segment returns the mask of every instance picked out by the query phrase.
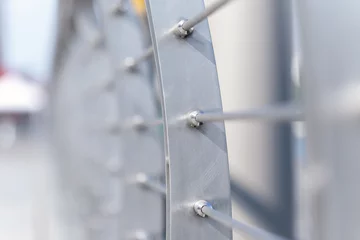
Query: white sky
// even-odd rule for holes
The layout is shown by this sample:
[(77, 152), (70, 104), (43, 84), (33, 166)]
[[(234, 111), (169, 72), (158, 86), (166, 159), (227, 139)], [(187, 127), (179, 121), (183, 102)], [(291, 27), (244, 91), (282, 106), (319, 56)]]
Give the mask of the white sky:
[(50, 74), (49, 69), (52, 57), (52, 46), (55, 34), (56, 4), (56, 0), (0, 0), (1, 7), (2, 29), (4, 65), (8, 67), (23, 70), (39, 78), (39, 80), (46, 80)]

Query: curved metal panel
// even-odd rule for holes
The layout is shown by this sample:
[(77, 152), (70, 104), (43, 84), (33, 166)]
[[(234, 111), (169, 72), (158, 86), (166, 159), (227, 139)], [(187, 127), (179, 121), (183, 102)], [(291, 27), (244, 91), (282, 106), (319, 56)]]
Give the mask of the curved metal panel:
[(85, 232), (83, 228), (83, 224), (80, 219), (78, 210), (76, 203), (79, 198), (75, 193), (81, 184), (80, 176), (78, 174), (74, 174), (74, 165), (79, 165), (79, 160), (74, 156), (74, 152), (71, 148), (75, 141), (71, 138), (71, 133), (79, 124), (72, 113), (76, 112), (80, 114), (78, 107), (75, 100), (76, 96), (74, 90), (78, 89), (78, 86), (68, 87), (70, 82), (74, 81), (80, 75), (75, 66), (77, 66), (76, 62), (78, 62), (82, 52), (81, 43), (78, 39), (72, 37), (68, 44), (69, 46), (69, 54), (62, 57), (65, 63), (62, 70), (60, 70), (56, 80), (56, 90), (53, 91), (53, 130), (56, 144), (55, 148), (56, 156), (55, 155), (56, 165), (60, 180), (60, 189), (62, 198), (60, 203), (65, 227), (68, 236), (74, 235), (79, 239), (85, 239)]
[(163, 218), (164, 211), (163, 196), (158, 193), (142, 188), (138, 181), (139, 174), (144, 174), (151, 178), (158, 178), (163, 175), (164, 167), (162, 149), (162, 137), (157, 128), (138, 130), (133, 128), (123, 129), (121, 125), (140, 116), (145, 119), (152, 119), (157, 118), (157, 111), (155, 93), (150, 69), (145, 65), (138, 66), (137, 70), (131, 71), (126, 69), (126, 61), (129, 57), (139, 55), (144, 47), (144, 36), (141, 30), (140, 19), (135, 15), (129, 2), (120, 2), (124, 5), (115, 5), (115, 1), (98, 0), (97, 3), (100, 10), (100, 19), (102, 23), (105, 44), (113, 61), (114, 73), (114, 81), (116, 81), (116, 91), (118, 98), (118, 121), (115, 127), (118, 131), (123, 161), (118, 175), (122, 183), (122, 200), (120, 212), (122, 216), (119, 220), (119, 239), (134, 238), (144, 234), (152, 237), (162, 235), (164, 227)]
[(189, 18), (205, 9), (202, 0), (147, 0), (148, 17), (151, 31), (158, 74), (162, 88), (162, 104), (165, 129), (166, 174), (167, 182), (167, 239), (232, 239), (232, 231), (219, 225), (209, 218), (201, 218), (195, 215), (192, 205), (198, 200), (203, 199), (209, 201), (218, 211), (231, 216), (229, 172), (224, 127), (223, 123), (207, 123), (197, 129), (191, 128), (183, 121), (172, 121), (180, 118), (189, 112), (197, 109), (222, 111), (216, 68), (208, 25), (206, 21), (201, 23), (195, 27), (195, 31), (188, 38), (183, 39), (173, 36), (163, 37), (164, 33), (177, 24), (181, 18)]
[[(109, 159), (117, 158), (117, 148), (115, 139), (105, 128), (106, 119), (114, 113), (115, 94), (110, 94), (99, 88), (108, 77), (111, 72), (109, 59), (104, 48), (93, 43), (94, 36), (98, 37), (99, 33), (95, 24), (95, 20), (91, 2), (85, 1), (78, 1), (69, 9), (61, 9), (65, 11), (70, 11), (72, 15), (66, 24), (61, 25), (68, 30), (60, 34), (67, 34), (66, 38), (59, 36), (64, 42), (58, 44), (58, 51), (64, 51), (61, 57), (57, 57), (52, 93), (54, 130), (56, 143), (55, 148), (57, 164), (64, 194), (65, 225), (68, 239), (119, 239), (114, 233), (117, 229), (117, 223), (112, 210), (120, 203), (119, 196), (114, 193), (113, 173), (107, 169)], [(69, 12), (61, 12), (60, 15), (67, 15)], [(60, 5), (65, 3), (60, 1)]]

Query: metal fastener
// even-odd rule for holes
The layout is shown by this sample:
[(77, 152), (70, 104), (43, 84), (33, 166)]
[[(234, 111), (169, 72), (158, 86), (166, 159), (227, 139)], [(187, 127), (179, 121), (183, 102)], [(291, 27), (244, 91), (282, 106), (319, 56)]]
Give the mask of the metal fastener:
[(142, 131), (147, 129), (147, 126), (143, 117), (138, 115), (137, 115), (132, 118), (132, 128), (139, 131)]
[(122, 15), (126, 13), (127, 11), (127, 10), (123, 2), (123, 1), (118, 2), (120, 3), (113, 4), (115, 5), (111, 8), (110, 13), (114, 15)]
[(184, 38), (188, 37), (194, 30), (194, 28), (193, 27), (188, 30), (185, 30), (183, 27), (184, 23), (188, 20), (184, 19), (182, 20), (178, 23), (176, 28), (174, 32), (174, 33), (177, 37)]
[(132, 72), (136, 72), (138, 70), (136, 61), (135, 59), (131, 57), (127, 57), (126, 59), (125, 57), (123, 64), (125, 68), (125, 70)]
[(206, 214), (202, 211), (203, 207), (206, 207), (213, 208), (211, 204), (208, 202), (204, 200), (200, 200), (196, 202), (193, 206), (194, 210), (196, 214), (202, 217), (206, 217)]
[(195, 111), (191, 111), (193, 112), (188, 113), (187, 118), (187, 122), (190, 127), (196, 128), (200, 127), (203, 123), (197, 120), (196, 117), (202, 112), (198, 110)]
[(132, 240), (153, 240), (154, 238), (148, 233), (142, 230), (136, 230), (136, 231), (129, 235), (128, 235), (127, 239)]
[(144, 173), (139, 173), (137, 174), (136, 175), (136, 182), (140, 184), (144, 184), (148, 182), (149, 181), (149, 177)]

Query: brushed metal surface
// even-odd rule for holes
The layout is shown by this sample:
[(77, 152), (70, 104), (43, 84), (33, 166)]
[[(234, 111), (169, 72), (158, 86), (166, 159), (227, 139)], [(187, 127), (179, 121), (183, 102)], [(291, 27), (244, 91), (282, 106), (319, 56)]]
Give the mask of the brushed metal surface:
[[(161, 194), (142, 188), (140, 184), (136, 184), (136, 175), (139, 173), (144, 173), (155, 178), (159, 178), (164, 175), (164, 164), (162, 135), (158, 127), (143, 130), (130, 129), (119, 131), (119, 148), (120, 146), (123, 161), (119, 175), (122, 185), (122, 199), (120, 212), (122, 216), (119, 220), (119, 234), (120, 239), (124, 239), (135, 234), (140, 231), (152, 236), (162, 235), (164, 228), (163, 216), (165, 209), (163, 198)], [(114, 2), (102, 0), (96, 2), (101, 10), (102, 28), (104, 34), (105, 44), (111, 57), (114, 70), (114, 79), (116, 82), (116, 90), (118, 106), (118, 124), (132, 120), (135, 116), (140, 116), (145, 119), (153, 119), (157, 118), (157, 112), (155, 89), (153, 85), (151, 70), (146, 62), (138, 67), (137, 70), (132, 72), (124, 69), (124, 62), (126, 58), (139, 55), (147, 43), (146, 32), (142, 32), (141, 19), (137, 17), (131, 6), (129, 1), (124, 2), (126, 11), (122, 14), (114, 14), (110, 12)]]
[(231, 239), (232, 231), (221, 226), (208, 218), (201, 218), (195, 215), (192, 205), (198, 200), (203, 199), (209, 201), (214, 207), (224, 214), (231, 215), (229, 172), (224, 127), (223, 123), (208, 123), (197, 129), (188, 127), (186, 123), (182, 121), (175, 124), (169, 124), (172, 119), (177, 118), (193, 110), (222, 110), (216, 68), (211, 58), (213, 52), (207, 21), (203, 22), (196, 26), (194, 32), (187, 39), (179, 39), (172, 35), (163, 40), (163, 34), (178, 23), (181, 18), (189, 18), (204, 10), (203, 1), (186, 0), (188, 1), (147, 0), (147, 11), (153, 43), (158, 76), (162, 90), (162, 102), (165, 138), (166, 175), (167, 187), (167, 239)]

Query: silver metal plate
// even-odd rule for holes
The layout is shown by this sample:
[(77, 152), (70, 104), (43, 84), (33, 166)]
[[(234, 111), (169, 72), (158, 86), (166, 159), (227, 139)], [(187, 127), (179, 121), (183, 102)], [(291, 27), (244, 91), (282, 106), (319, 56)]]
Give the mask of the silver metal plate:
[[(75, 15), (71, 17), (75, 23), (80, 14), (83, 18), (81, 24), (74, 24), (75, 28), (68, 32), (66, 42), (62, 42), (60, 47), (66, 53), (57, 58), (55, 64), (62, 66), (56, 68), (55, 78), (53, 84), (53, 115), (56, 140), (56, 150), (60, 176), (64, 190), (66, 203), (65, 202), (67, 235), (68, 239), (118, 239), (117, 229), (119, 216), (114, 217), (114, 209), (119, 208), (121, 196), (115, 191), (118, 187), (119, 180), (114, 181), (113, 173), (108, 169), (108, 162), (113, 159), (119, 160), (117, 152), (118, 148), (116, 139), (106, 130), (106, 120), (114, 114), (116, 101), (115, 94), (112, 95), (100, 88), (103, 82), (107, 80), (111, 72), (110, 63), (107, 53), (103, 47), (92, 45), (86, 37), (92, 37), (83, 33), (82, 24), (88, 24), (98, 34), (91, 2), (78, 1), (71, 11)], [(64, 27), (71, 29), (70, 24)]]
[(224, 126), (223, 123), (211, 123), (205, 124), (198, 129), (190, 128), (183, 122), (173, 124), (172, 119), (177, 118), (195, 109), (222, 111), (216, 68), (208, 25), (206, 21), (201, 23), (195, 27), (195, 31), (186, 39), (179, 39), (174, 36), (169, 36), (166, 40), (162, 39), (163, 34), (177, 23), (182, 18), (190, 18), (204, 9), (203, 0), (175, 0), (171, 1), (165, 0), (147, 0), (147, 11), (152, 37), (158, 74), (162, 90), (162, 99), (163, 117), (165, 124), (165, 141), (167, 193), (167, 239), (232, 239), (232, 231), (221, 226), (208, 218), (200, 218), (194, 213), (192, 205), (198, 200), (204, 199), (208, 201), (219, 211), (230, 216), (231, 212), (229, 174)]
[[(159, 177), (163, 175), (164, 171), (164, 162), (162, 142), (162, 136), (157, 128), (151, 128), (146, 130), (138, 131), (134, 129), (130, 129), (120, 130), (119, 135), (121, 152), (123, 161), (119, 175), (123, 184), (122, 197), (122, 205), (120, 211), (122, 216), (119, 223), (120, 234), (119, 239), (123, 239), (134, 236), (138, 231), (143, 232), (151, 236), (157, 236), (162, 235), (164, 227), (163, 217), (165, 208), (161, 194), (143, 188), (137, 183), (135, 178), (138, 173), (143, 173), (153, 177)], [(140, 21), (134, 13), (128, 1), (124, 8), (128, 10), (122, 14), (114, 14), (111, 8), (114, 7), (114, 1), (98, 0), (97, 2), (101, 11), (105, 44), (108, 49), (112, 59), (115, 75), (113, 76), (117, 86), (116, 91), (118, 98), (118, 120), (117, 124), (120, 125), (132, 120), (135, 116), (140, 116), (145, 119), (153, 119), (158, 118), (157, 114), (156, 99), (154, 88), (152, 84), (152, 76), (149, 70), (145, 64), (139, 66), (138, 70), (134, 72), (129, 72), (124, 69), (124, 60), (129, 57), (137, 56), (143, 51), (145, 40), (145, 35), (141, 32)]]

